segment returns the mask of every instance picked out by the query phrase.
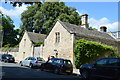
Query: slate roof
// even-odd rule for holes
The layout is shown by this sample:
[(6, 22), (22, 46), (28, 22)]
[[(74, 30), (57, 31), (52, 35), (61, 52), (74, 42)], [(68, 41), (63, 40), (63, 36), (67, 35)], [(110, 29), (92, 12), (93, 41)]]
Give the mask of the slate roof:
[(89, 30), (80, 26), (79, 26), (72, 24), (60, 21), (61, 20), (58, 20), (62, 25), (69, 33), (76, 34), (78, 36), (83, 35), (84, 36), (93, 37), (97, 38), (110, 40), (115, 41), (117, 40), (115, 39), (111, 36), (108, 34), (104, 32), (102, 32), (95, 30)]
[(37, 33), (29, 32), (27, 32), (27, 33), (29, 37), (32, 42), (44, 42), (44, 41), (46, 37), (46, 35)]

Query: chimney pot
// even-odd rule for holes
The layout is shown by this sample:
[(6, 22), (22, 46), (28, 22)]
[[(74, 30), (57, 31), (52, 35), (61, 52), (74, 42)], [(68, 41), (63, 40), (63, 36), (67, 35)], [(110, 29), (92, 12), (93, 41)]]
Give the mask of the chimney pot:
[(101, 26), (100, 29), (101, 32), (107, 32), (107, 27), (105, 26)]

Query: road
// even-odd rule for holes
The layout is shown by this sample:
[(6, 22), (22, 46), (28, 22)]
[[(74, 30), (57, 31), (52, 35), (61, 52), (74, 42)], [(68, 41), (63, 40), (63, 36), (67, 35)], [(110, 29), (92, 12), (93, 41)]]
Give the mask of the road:
[(39, 69), (32, 69), (28, 67), (20, 66), (19, 64), (13, 63), (6, 63), (0, 62), (2, 65), (0, 65), (1, 68), (2, 66), (2, 80), (81, 80), (80, 76), (72, 75), (70, 75), (64, 74), (65, 75), (61, 74), (63, 75), (58, 75), (51, 72), (48, 72), (42, 71)]

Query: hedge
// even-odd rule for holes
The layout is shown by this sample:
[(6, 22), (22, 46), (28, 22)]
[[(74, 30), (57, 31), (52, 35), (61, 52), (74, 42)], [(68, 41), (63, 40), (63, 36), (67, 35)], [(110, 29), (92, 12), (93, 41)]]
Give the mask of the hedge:
[(75, 64), (77, 68), (79, 68), (81, 64), (86, 64), (91, 63), (98, 59), (102, 57), (119, 57), (120, 55), (118, 54), (116, 49), (111, 46), (101, 44), (96, 42), (88, 41), (84, 39), (81, 39), (76, 41), (76, 45), (74, 50), (75, 56)]

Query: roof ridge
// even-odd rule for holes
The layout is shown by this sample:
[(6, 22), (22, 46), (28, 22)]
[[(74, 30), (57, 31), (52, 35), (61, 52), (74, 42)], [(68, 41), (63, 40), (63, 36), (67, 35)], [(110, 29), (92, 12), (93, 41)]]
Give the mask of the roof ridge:
[(35, 34), (44, 35), (46, 34), (37, 33), (29, 32), (28, 32), (27, 33)]
[(115, 39), (107, 33), (94, 30), (89, 30), (80, 26), (73, 24), (65, 22), (63, 22), (59, 20), (58, 20), (61, 24), (69, 33), (82, 34), (83, 34), (87, 36), (95, 37), (103, 39), (114, 40), (115, 42)]

